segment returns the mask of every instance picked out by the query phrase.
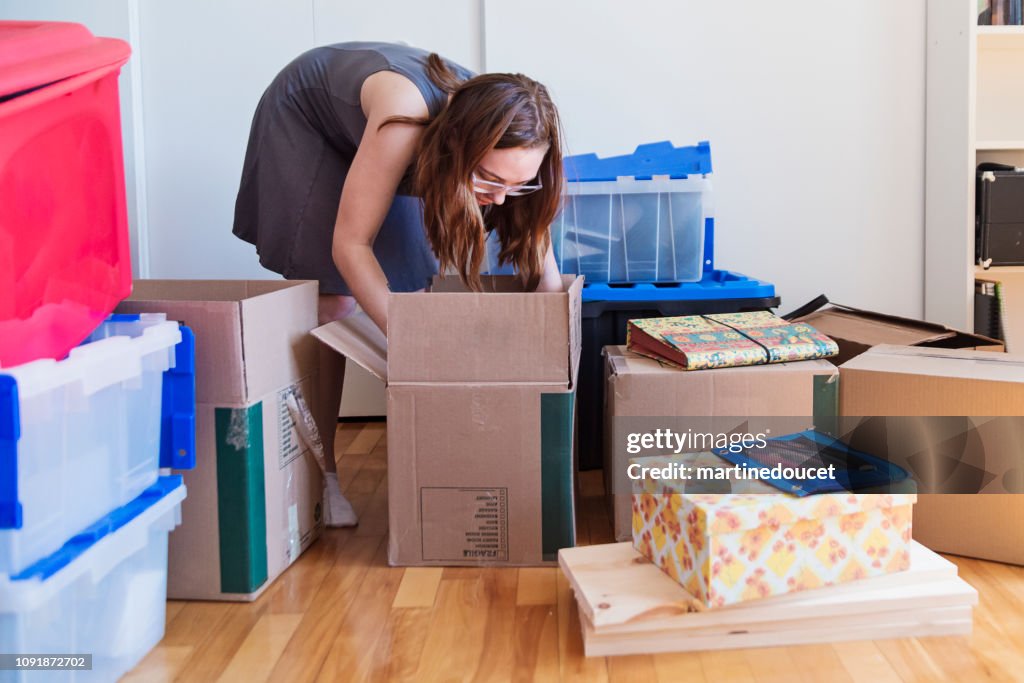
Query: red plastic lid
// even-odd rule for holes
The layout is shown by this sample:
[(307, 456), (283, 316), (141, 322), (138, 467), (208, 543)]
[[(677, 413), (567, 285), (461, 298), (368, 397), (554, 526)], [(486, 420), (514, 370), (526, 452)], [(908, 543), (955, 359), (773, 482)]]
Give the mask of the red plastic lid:
[(0, 96), (16, 93), (61, 80), (99, 68), (125, 62), (130, 54), (130, 46), (122, 40), (96, 37), (83, 25), (74, 23), (26, 21), (0, 21)]

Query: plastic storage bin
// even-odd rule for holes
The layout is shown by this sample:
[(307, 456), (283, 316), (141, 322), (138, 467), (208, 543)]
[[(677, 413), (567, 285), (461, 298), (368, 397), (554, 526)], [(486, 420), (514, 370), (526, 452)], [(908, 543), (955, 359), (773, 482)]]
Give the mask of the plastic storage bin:
[[(709, 175), (711, 171), (710, 146), (706, 141), (690, 147), (674, 147), (669, 141), (638, 146), (634, 154), (605, 158), (590, 154), (567, 157), (564, 162), (567, 183), (564, 207), (551, 226), (551, 237), (560, 272), (585, 275), (586, 283), (697, 282), (712, 268), (711, 257), (713, 226)], [(497, 263), (500, 248), (495, 234), (488, 239), (487, 269), (494, 274), (509, 274), (512, 268)]]
[[(159, 466), (187, 469), (194, 466), (194, 350), (191, 332), (159, 314), (113, 315), (63, 361), (41, 360), (0, 371), (0, 574), (14, 574), (61, 547), (71, 536), (114, 509), (129, 502), (157, 480)], [(161, 449), (162, 433), (168, 440)]]
[(129, 504), (109, 514), (55, 552), (14, 577), (0, 576), (0, 652), (34, 654), (92, 654), (92, 669), (75, 671), (0, 671), (0, 682), (34, 683), (40, 681), (113, 682), (137, 664), (163, 637), (165, 624), (168, 534), (181, 522), (180, 506), (186, 492), (180, 476), (163, 477)]
[(0, 180), (0, 366), (9, 366), (41, 358), (60, 358), (83, 339), (130, 293), (131, 277), (117, 76), (131, 49), (121, 40), (97, 38), (79, 24), (1, 21), (0, 26)]
[[(628, 319), (765, 310), (779, 306), (780, 301), (772, 284), (727, 271), (712, 271), (701, 282), (669, 286), (645, 284), (629, 286), (613, 286), (597, 285), (585, 288), (581, 314), (581, 354), (579, 370), (577, 401), (579, 432), (579, 469), (598, 469), (602, 467), (604, 440), (604, 361), (601, 350), (606, 346), (625, 344)], [(594, 300), (599, 297), (607, 297), (603, 300)]]

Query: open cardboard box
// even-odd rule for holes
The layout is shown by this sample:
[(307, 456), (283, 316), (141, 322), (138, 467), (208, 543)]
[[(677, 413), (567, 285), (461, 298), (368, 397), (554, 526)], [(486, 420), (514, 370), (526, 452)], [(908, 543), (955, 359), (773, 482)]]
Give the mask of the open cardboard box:
[(285, 402), (288, 392), (299, 391), (310, 398), (317, 365), (316, 342), (308, 334), (317, 324), (317, 284), (308, 281), (181, 280), (137, 280), (131, 296), (116, 308), (122, 313), (161, 312), (190, 326), (196, 338), (197, 452), (195, 470), (181, 471), (188, 493), (181, 507), (182, 523), (169, 536), (168, 597), (176, 599), (209, 599), (247, 601), (256, 599), (320, 534), (323, 524), (321, 512), (323, 482), (320, 469), (296, 431)]
[[(1004, 351), (1003, 342), (980, 335), (961, 331), (942, 325), (898, 316), (874, 312), (829, 302), (826, 308), (814, 307), (820, 302), (816, 300), (786, 316), (788, 319), (806, 322), (836, 341), (839, 347), (839, 354), (830, 360), (839, 366), (874, 346), (884, 344), (938, 348)], [(825, 305), (828, 301), (822, 298), (821, 305)]]
[(436, 278), (430, 293), (394, 293), (389, 296), (389, 334), (387, 339), (363, 313), (322, 326), (312, 333), (321, 341), (386, 382), (389, 519), (389, 562), (394, 565), (535, 565), (555, 562), (558, 548), (574, 545), (573, 444), (575, 385), (579, 363), (582, 277), (563, 276), (564, 292), (524, 294), (513, 277), (483, 277), (484, 292), (467, 292), (457, 278)]

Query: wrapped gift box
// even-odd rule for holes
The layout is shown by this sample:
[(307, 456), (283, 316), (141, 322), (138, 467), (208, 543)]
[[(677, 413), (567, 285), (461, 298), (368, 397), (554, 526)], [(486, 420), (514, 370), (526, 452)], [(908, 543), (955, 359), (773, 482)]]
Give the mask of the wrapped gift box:
[[(672, 577), (705, 607), (717, 607), (909, 569), (912, 509), (916, 494), (869, 494), (829, 493), (801, 498), (784, 493), (680, 493), (678, 485), (647, 480), (642, 492), (634, 497), (633, 516), (634, 547)], [(740, 490), (754, 490), (750, 482), (743, 482)]]

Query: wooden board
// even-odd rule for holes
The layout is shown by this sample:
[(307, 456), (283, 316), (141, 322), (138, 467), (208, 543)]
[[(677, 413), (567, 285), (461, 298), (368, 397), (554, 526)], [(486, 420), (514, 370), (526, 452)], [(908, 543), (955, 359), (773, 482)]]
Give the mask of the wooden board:
[(971, 608), (977, 604), (977, 592), (963, 580), (955, 577), (931, 581), (924, 581), (920, 585), (866, 590), (861, 593), (835, 593), (826, 589), (801, 593), (803, 600), (783, 607), (767, 607), (752, 602), (746, 609), (710, 610), (600, 627), (600, 633), (642, 633), (660, 629), (669, 629), (679, 632), (698, 632), (708, 629), (718, 629), (765, 632), (784, 628), (820, 626), (825, 628), (834, 623), (853, 624), (881, 622), (886, 615), (932, 609)]
[[(893, 600), (899, 600), (902, 608), (937, 606), (934, 592), (912, 593), (911, 589), (933, 581), (956, 579), (957, 571), (954, 565), (916, 542), (911, 546), (911, 568), (907, 571), (814, 590), (771, 597), (762, 600), (701, 612), (694, 612), (694, 600), (680, 585), (641, 555), (628, 542), (563, 549), (559, 553), (559, 563), (575, 592), (581, 615), (598, 629), (685, 616), (689, 618), (700, 615), (701, 624), (720, 623), (746, 624), (753, 620), (772, 621), (782, 612), (795, 618), (817, 615), (826, 603), (832, 614), (863, 613), (893, 605)], [(963, 595), (947, 600), (947, 604), (962, 604)], [(870, 592), (875, 603), (863, 599)], [(902, 594), (914, 597), (899, 599)]]
[(731, 632), (726, 630), (716, 634), (694, 636), (663, 630), (642, 634), (600, 634), (595, 632), (592, 625), (581, 616), (585, 655), (589, 657), (698, 651), (723, 649), (769, 647), (790, 645), (927, 636), (966, 635), (972, 631), (971, 607), (957, 607), (906, 613), (898, 621), (852, 627), (838, 626), (827, 628), (800, 628), (760, 633)]

